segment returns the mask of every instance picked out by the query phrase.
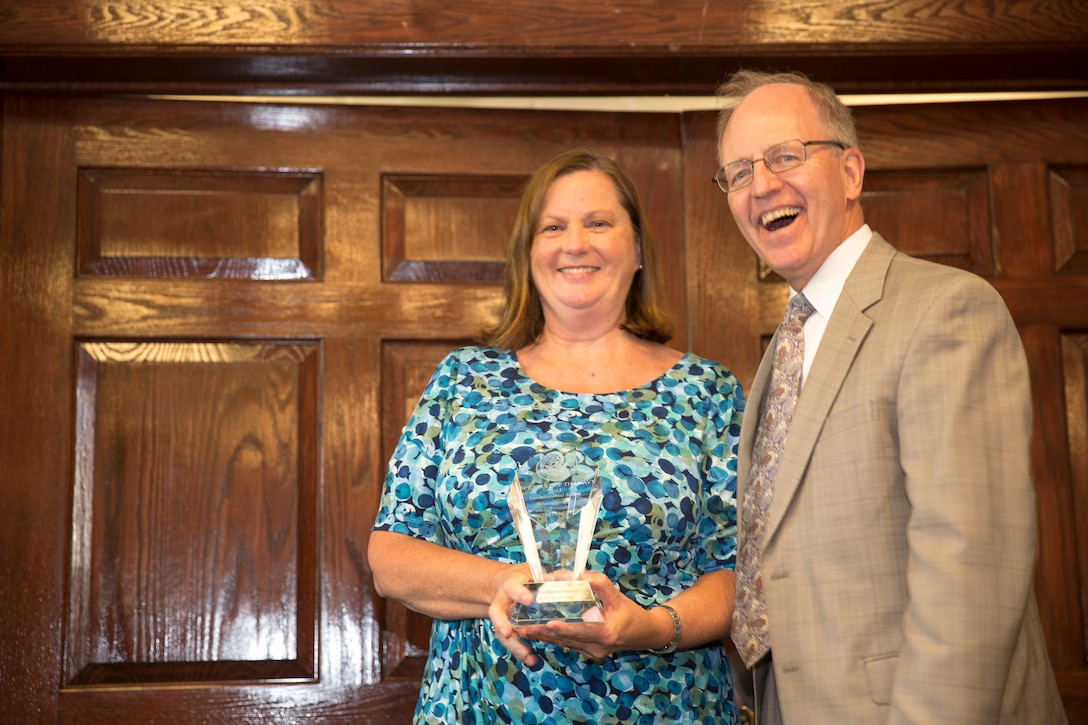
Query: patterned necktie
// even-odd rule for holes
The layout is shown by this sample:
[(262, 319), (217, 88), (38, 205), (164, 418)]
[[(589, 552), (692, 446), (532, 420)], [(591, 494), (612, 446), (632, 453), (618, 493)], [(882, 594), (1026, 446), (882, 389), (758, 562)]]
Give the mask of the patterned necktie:
[(736, 565), (737, 589), (732, 637), (746, 665), (750, 668), (771, 648), (765, 602), (762, 595), (761, 560), (764, 542), (764, 529), (770, 505), (781, 452), (793, 415), (799, 392), (804, 355), (803, 324), (815, 309), (802, 294), (797, 294), (790, 301), (785, 315), (776, 335), (770, 383), (764, 397), (754, 441), (751, 466), (741, 506), (742, 533)]

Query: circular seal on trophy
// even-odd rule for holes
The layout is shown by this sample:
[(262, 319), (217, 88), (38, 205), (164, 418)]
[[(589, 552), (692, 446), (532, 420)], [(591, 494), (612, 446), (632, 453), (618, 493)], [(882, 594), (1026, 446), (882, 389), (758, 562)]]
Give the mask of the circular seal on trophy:
[(568, 460), (568, 456), (559, 451), (551, 451), (542, 455), (536, 466), (536, 472), (542, 479), (553, 482), (563, 480), (569, 478), (573, 469), (573, 461)]

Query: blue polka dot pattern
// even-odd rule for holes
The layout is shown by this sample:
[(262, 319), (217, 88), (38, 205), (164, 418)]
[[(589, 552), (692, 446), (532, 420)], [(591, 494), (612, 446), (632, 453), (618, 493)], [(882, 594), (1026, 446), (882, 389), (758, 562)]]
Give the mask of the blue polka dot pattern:
[[(536, 384), (525, 375), (511, 351), (467, 346), (450, 353), (437, 368), (405, 429), (389, 464), (375, 529), (405, 534), (468, 553), (506, 562), (523, 563), (523, 552), (505, 502), (515, 469), (539, 446), (556, 447), (559, 442), (589, 441), (602, 449), (601, 480), (604, 496), (587, 568), (605, 573), (629, 598), (646, 607), (669, 600), (707, 572), (733, 567), (736, 550), (736, 454), (744, 403), (737, 380), (723, 366), (688, 353), (659, 378), (634, 389), (607, 394), (568, 394)], [(735, 723), (728, 663), (722, 646), (706, 646), (659, 657), (645, 652), (621, 652), (601, 660), (588, 659), (550, 644), (537, 643), (538, 661), (532, 668), (521, 665), (496, 641), (488, 619), (434, 620), (429, 655), (415, 719), (416, 723), (715, 723)]]

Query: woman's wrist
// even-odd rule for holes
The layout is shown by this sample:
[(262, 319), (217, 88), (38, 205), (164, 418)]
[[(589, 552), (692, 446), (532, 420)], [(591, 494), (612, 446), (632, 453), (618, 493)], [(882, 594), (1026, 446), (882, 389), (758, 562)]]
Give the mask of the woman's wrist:
[(670, 654), (676, 651), (680, 643), (682, 636), (682, 624), (678, 614), (674, 608), (667, 604), (659, 604), (658, 608), (663, 609), (669, 616), (671, 620), (671, 638), (663, 647), (657, 648), (648, 648), (647, 651), (653, 654), (660, 655)]

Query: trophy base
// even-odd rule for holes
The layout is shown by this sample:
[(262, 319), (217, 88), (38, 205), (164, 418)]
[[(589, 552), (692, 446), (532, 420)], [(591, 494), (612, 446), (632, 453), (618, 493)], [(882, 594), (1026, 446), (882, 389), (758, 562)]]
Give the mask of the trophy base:
[(515, 604), (510, 621), (517, 626), (541, 624), (551, 621), (581, 622), (591, 609), (600, 607), (600, 603), (588, 582), (583, 580), (569, 581), (530, 582), (525, 586), (536, 595), (534, 603), (529, 605)]

